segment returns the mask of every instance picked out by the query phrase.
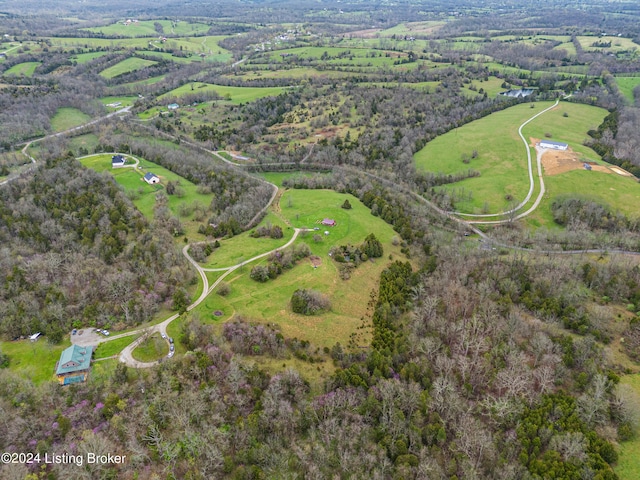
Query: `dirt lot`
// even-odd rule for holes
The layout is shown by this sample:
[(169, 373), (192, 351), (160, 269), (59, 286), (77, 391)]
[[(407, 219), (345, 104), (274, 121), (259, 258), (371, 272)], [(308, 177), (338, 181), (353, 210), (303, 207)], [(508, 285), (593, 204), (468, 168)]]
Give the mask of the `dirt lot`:
[[(541, 161), (546, 175), (555, 175), (577, 169), (584, 169), (584, 161), (580, 159), (579, 155), (570, 149), (564, 151), (548, 149), (543, 150)], [(615, 166), (609, 167), (597, 164), (593, 162), (586, 162), (591, 166), (591, 170), (608, 174), (615, 173), (626, 176), (631, 176), (631, 174), (620, 168)], [(534, 146), (541, 140), (530, 137), (531, 146)]]
[(309, 259), (311, 263), (314, 268), (319, 266), (322, 264), (322, 260), (320, 257), (316, 256), (310, 256)]

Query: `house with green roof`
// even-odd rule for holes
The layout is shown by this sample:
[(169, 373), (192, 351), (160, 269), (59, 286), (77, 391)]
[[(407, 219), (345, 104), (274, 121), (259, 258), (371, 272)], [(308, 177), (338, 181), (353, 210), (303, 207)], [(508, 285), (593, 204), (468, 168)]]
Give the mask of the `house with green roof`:
[(66, 385), (86, 381), (90, 368), (91, 359), (93, 351), (93, 346), (80, 346), (74, 344), (63, 351), (56, 367), (56, 374), (61, 385)]

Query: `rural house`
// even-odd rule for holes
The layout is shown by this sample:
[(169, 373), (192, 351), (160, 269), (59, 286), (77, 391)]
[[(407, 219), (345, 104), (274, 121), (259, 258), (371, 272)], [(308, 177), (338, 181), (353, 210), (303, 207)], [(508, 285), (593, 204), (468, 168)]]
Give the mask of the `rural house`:
[(143, 178), (150, 185), (159, 183), (160, 181), (159, 177), (158, 177), (154, 174), (150, 172), (149, 172), (145, 174)]
[(84, 347), (74, 344), (63, 351), (57, 364), (56, 369), (56, 374), (60, 384), (65, 385), (82, 382), (86, 381), (89, 373), (93, 347), (89, 346)]
[(124, 166), (125, 164), (125, 157), (121, 155), (116, 155), (112, 156), (112, 168), (119, 168)]
[(539, 144), (539, 146), (542, 148), (560, 150), (567, 150), (568, 146), (568, 143), (550, 141), (548, 140), (541, 140)]

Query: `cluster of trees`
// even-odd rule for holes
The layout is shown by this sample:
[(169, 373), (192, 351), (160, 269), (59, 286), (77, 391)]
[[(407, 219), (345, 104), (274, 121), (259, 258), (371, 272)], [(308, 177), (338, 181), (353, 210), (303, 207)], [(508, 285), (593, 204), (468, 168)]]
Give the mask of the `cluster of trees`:
[(250, 277), (255, 280), (263, 283), (275, 278), (286, 270), (293, 268), (298, 261), (309, 256), (311, 252), (307, 244), (301, 243), (290, 247), (284, 250), (277, 250), (269, 255), (267, 265), (256, 265), (251, 269)]
[(279, 239), (283, 237), (283, 232), (282, 228), (278, 225), (271, 225), (268, 223), (265, 225), (257, 228), (251, 232), (250, 236), (254, 238), (269, 237), (275, 239)]
[(305, 315), (313, 315), (328, 311), (331, 309), (331, 303), (329, 298), (324, 294), (316, 290), (310, 289), (296, 289), (291, 296), (291, 307), (294, 313), (297, 313)]
[(149, 224), (124, 195), (111, 178), (82, 168), (73, 158), (59, 158), (0, 189), (0, 239), (2, 243), (0, 283), (0, 336), (10, 338), (42, 331), (55, 343), (73, 327), (82, 327), (87, 325), (113, 327), (138, 324), (149, 319), (180, 285), (186, 285), (195, 278), (167, 232), (156, 224)]

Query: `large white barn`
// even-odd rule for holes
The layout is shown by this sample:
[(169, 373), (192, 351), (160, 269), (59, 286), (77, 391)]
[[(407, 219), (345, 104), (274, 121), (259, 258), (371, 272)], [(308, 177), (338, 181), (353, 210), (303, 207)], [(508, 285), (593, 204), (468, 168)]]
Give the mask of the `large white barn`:
[(567, 150), (568, 148), (568, 143), (550, 141), (548, 140), (541, 140), (539, 145), (542, 148), (560, 150)]

